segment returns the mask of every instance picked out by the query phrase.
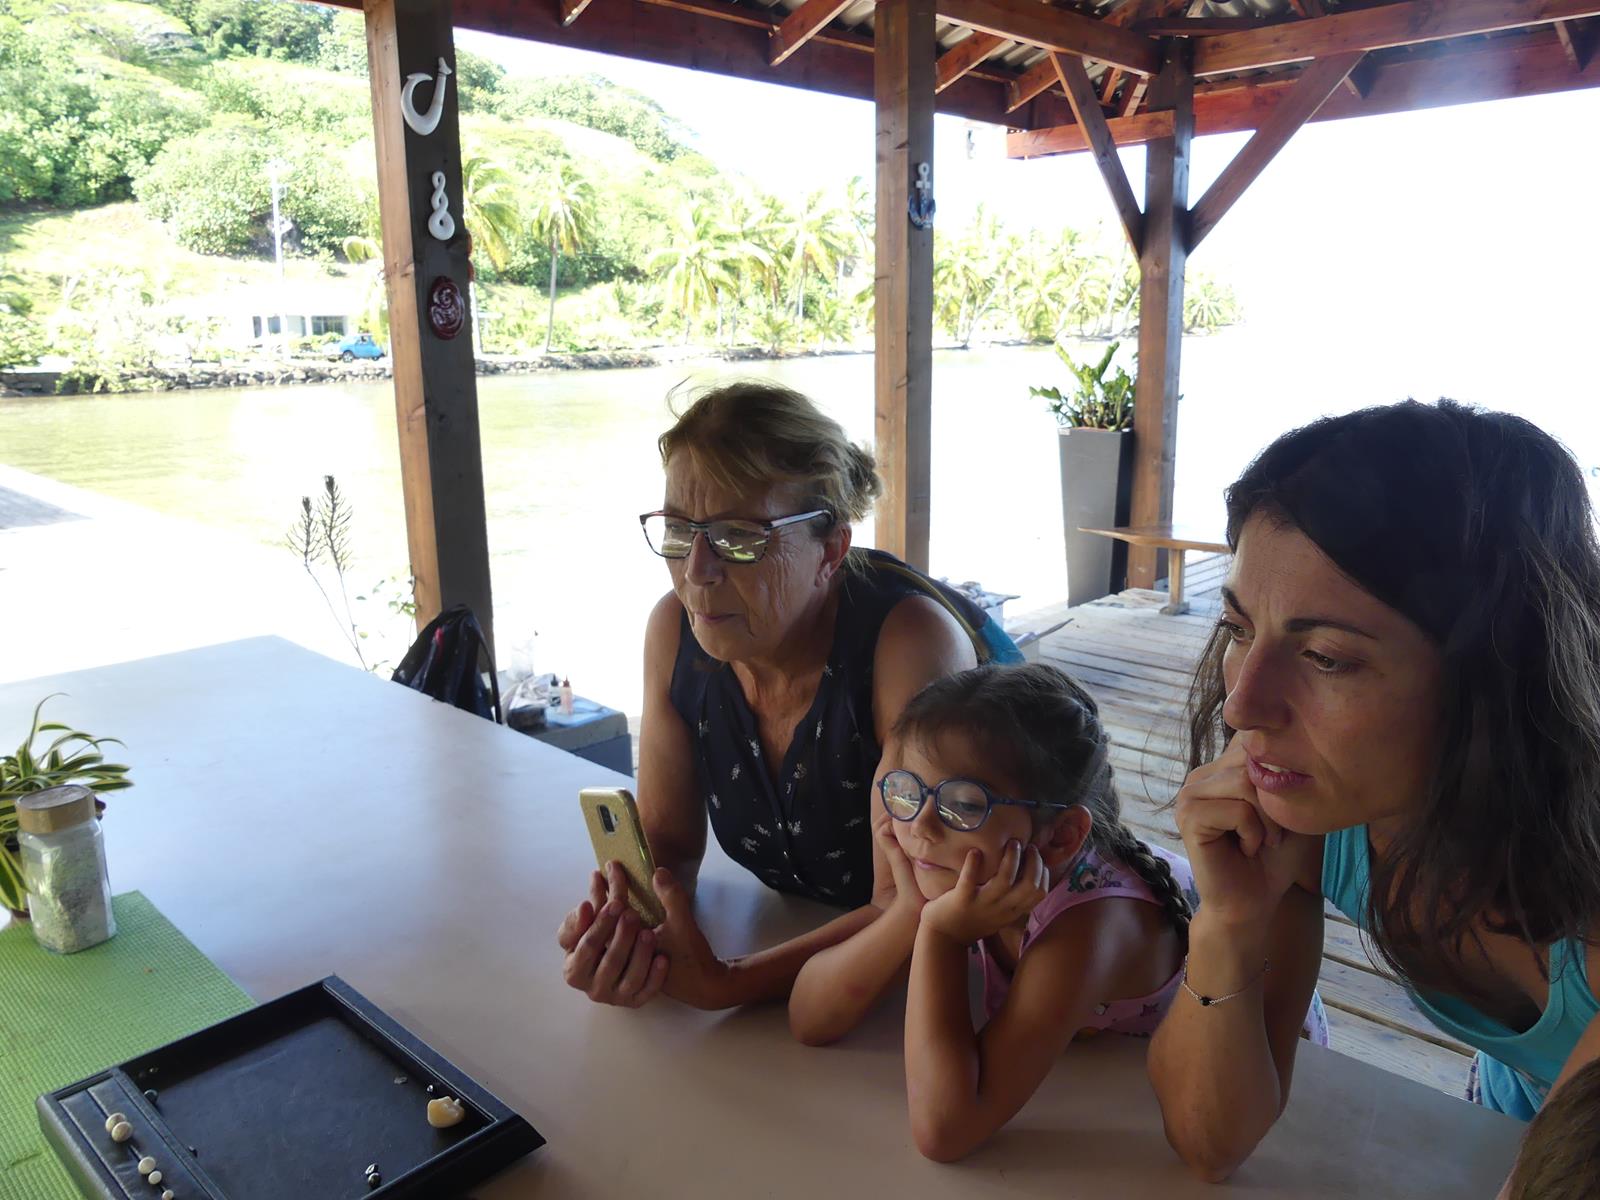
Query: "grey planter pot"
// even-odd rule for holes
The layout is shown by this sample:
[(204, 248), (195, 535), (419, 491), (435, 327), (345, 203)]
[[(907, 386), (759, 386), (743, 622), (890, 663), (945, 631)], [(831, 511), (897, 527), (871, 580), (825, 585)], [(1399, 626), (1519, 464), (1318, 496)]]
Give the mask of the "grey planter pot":
[(1068, 604), (1084, 604), (1120, 589), (1126, 574), (1127, 544), (1113, 539), (1079, 532), (1080, 528), (1104, 528), (1128, 524), (1131, 509), (1134, 439), (1132, 431), (1114, 432), (1090, 429), (1061, 429), (1059, 434), (1064, 530), (1068, 579)]

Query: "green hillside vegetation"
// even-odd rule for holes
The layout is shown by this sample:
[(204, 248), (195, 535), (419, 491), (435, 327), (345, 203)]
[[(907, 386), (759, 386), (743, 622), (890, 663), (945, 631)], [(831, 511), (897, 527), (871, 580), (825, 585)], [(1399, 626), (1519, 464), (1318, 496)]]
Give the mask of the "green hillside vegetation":
[[(283, 0), (12, 0), (0, 14), (0, 366), (56, 354), (113, 383), (173, 354), (224, 360), (259, 353), (207, 308), (274, 282), (269, 163), (284, 182), (286, 278), (291, 284), (342, 281), (362, 294), (366, 324), (382, 331), (384, 312), (365, 45), (360, 15)], [(508, 353), (686, 343), (773, 348), (860, 343), (871, 323), (871, 198), (859, 179), (785, 203), (703, 156), (689, 131), (652, 100), (598, 77), (521, 78), (459, 47), (453, 84), (459, 88), (465, 186), (462, 208), (472, 240), (486, 351)], [(937, 319), (950, 339), (1124, 333), (1136, 320), (1136, 266), (1121, 245), (1067, 230), (1054, 237), (1005, 230), (982, 212), (970, 230), (937, 233)], [(1191, 325), (1207, 330), (1239, 319), (1231, 292), (1206, 280), (1191, 280)]]

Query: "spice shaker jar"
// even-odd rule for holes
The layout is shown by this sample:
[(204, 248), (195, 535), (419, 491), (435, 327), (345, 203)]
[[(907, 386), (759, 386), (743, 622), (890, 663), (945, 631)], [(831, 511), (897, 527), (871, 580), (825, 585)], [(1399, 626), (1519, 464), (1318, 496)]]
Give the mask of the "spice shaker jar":
[(37, 942), (55, 953), (70, 954), (104, 942), (116, 933), (102, 832), (96, 817), (95, 795), (90, 789), (76, 785), (64, 785), (21, 796), (16, 800), (18, 838), (32, 924)]

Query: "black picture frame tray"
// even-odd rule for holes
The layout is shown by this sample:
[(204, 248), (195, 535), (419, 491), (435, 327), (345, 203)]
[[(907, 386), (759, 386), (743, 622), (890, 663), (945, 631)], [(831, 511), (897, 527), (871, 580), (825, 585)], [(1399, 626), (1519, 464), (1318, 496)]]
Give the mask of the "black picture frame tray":
[[(37, 1111), (43, 1133), (85, 1196), (97, 1200), (157, 1200), (168, 1190), (175, 1200), (430, 1200), (459, 1195), (545, 1143), (526, 1120), (335, 975), (38, 1098)], [(427, 1122), (427, 1103), (449, 1095), (460, 1101), (466, 1114), (459, 1124), (439, 1130)], [(105, 1126), (110, 1113), (124, 1113), (132, 1136), (118, 1144)], [(142, 1159), (153, 1159), (162, 1179), (154, 1187), (138, 1168)]]

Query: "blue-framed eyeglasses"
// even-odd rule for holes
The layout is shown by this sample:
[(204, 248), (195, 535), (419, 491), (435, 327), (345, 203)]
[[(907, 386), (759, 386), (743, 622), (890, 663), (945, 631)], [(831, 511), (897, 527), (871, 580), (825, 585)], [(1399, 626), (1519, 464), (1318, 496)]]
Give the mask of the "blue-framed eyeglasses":
[(987, 819), (994, 805), (1008, 805), (1027, 808), (1064, 810), (1073, 806), (1067, 804), (1013, 799), (999, 796), (977, 781), (958, 778), (948, 779), (931, 789), (913, 772), (898, 769), (887, 772), (878, 784), (884, 808), (893, 819), (908, 822), (916, 819), (930, 795), (934, 800), (936, 814), (946, 826), (961, 832), (971, 832), (980, 828)]
[(761, 560), (776, 529), (832, 516), (826, 509), (807, 512), (768, 520), (748, 519), (727, 519), (699, 522), (660, 511), (640, 515), (640, 522), (649, 545), (656, 554), (669, 559), (682, 559), (689, 557), (696, 534), (704, 534), (713, 553), (723, 561), (739, 564), (751, 564)]

